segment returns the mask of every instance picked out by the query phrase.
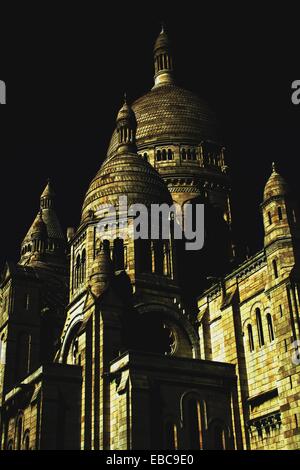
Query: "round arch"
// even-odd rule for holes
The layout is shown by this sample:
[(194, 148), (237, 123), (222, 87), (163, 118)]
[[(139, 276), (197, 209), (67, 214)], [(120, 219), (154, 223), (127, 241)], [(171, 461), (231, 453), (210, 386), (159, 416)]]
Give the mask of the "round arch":
[(152, 314), (162, 315), (163, 314), (166, 320), (172, 320), (179, 325), (186, 334), (190, 343), (192, 350), (192, 354), (194, 359), (200, 359), (200, 350), (199, 337), (197, 332), (188, 319), (182, 313), (163, 304), (157, 303), (153, 303), (151, 304), (141, 304), (135, 305), (135, 308), (139, 314), (143, 315)]

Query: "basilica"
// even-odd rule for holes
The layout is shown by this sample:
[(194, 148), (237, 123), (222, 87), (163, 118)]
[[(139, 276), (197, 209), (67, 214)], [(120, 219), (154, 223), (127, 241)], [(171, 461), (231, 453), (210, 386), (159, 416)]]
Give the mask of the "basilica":
[[(300, 214), (292, 192), (274, 164), (261, 191), (260, 210), (264, 228), (264, 244), (259, 252), (243, 261), (237, 255), (231, 208), (231, 181), (216, 117), (204, 100), (176, 84), (172, 47), (163, 27), (154, 44), (154, 83), (152, 89), (131, 105), (125, 100), (116, 116), (116, 124), (105, 159), (88, 187), (81, 211), (80, 225), (64, 232), (57, 217), (54, 183), (48, 181), (37, 203), (37, 214), (21, 244), (19, 262), (7, 262), (1, 274), (0, 295), (0, 449), (5, 450), (279, 450), (300, 449)], [(167, 238), (137, 239), (131, 236), (135, 220), (128, 214), (126, 230), (116, 221), (104, 220), (103, 207), (117, 204), (121, 196), (126, 196), (129, 204), (141, 204), (145, 207), (176, 203), (177, 207), (204, 205), (205, 237), (203, 250), (187, 250), (184, 241), (174, 238), (174, 229), (184, 229), (174, 215)]]

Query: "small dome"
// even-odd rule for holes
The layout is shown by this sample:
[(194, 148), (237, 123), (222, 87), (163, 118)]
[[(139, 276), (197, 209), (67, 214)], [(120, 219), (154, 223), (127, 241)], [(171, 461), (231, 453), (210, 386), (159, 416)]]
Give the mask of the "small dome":
[(272, 173), (264, 188), (264, 200), (266, 200), (275, 196), (282, 196), (286, 195), (289, 191), (289, 188), (286, 182), (282, 176), (278, 173), (275, 167), (275, 165), (273, 162), (272, 167)]
[(133, 153), (127, 153), (125, 154), (117, 154), (105, 165), (103, 165), (91, 183), (86, 195), (83, 206), (82, 217), (82, 222), (89, 217), (90, 211), (96, 212), (100, 205), (108, 204), (117, 204), (120, 196), (127, 196), (128, 205), (136, 203), (141, 203), (147, 206), (153, 203), (167, 203), (172, 204), (172, 199), (166, 185), (157, 172), (149, 163)]
[(127, 104), (126, 97), (124, 103), (122, 107), (118, 113), (117, 117), (117, 121), (128, 120), (135, 122), (135, 117), (134, 112), (133, 112), (131, 107)]
[[(119, 132), (118, 152), (107, 162), (100, 169), (95, 177), (92, 181), (86, 195), (83, 206), (82, 215), (82, 223), (89, 218), (91, 213), (95, 214), (99, 210), (101, 206), (109, 204), (118, 207), (120, 197), (126, 195), (128, 205), (139, 203), (149, 206), (154, 203), (167, 203), (172, 204), (172, 198), (164, 182), (155, 169), (135, 152), (136, 148), (135, 139), (135, 131), (132, 120), (127, 119), (129, 115), (135, 119), (135, 114), (125, 102), (117, 117), (117, 128)], [(120, 125), (120, 113), (123, 120), (123, 112), (125, 116), (123, 121)]]

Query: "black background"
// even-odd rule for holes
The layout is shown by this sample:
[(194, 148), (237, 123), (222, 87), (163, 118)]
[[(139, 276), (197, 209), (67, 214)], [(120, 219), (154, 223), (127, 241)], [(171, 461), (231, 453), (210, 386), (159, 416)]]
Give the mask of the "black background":
[(68, 3), (63, 9), (62, 2), (16, 4), (13, 11), (7, 11), (1, 5), (1, 33), (0, 78), (7, 82), (7, 105), (0, 108), (0, 159), (1, 242), (0, 265), (7, 259), (17, 260), (20, 244), (38, 209), (40, 194), (50, 176), (57, 194), (57, 210), (63, 227), (78, 225), (85, 190), (104, 158), (125, 89), (131, 102), (153, 86), (153, 45), (163, 19), (174, 46), (177, 82), (207, 100), (218, 115), (227, 151), (226, 157), (233, 179), (234, 218), (242, 248), (248, 245), (252, 252), (262, 245), (262, 230), (259, 209), (264, 185), (271, 171), (271, 162), (276, 161), (278, 167), (299, 196), (300, 107), (291, 103), (291, 83), (300, 77), (300, 14), (291, 3), (278, 4), (274, 2), (184, 2), (179, 3), (127, 2)]

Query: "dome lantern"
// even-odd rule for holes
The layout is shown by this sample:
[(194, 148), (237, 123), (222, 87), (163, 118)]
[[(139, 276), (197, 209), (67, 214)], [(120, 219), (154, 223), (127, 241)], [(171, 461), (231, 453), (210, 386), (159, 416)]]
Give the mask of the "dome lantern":
[(117, 123), (118, 145), (118, 153), (136, 152), (136, 131), (137, 125), (135, 115), (130, 106), (128, 105), (127, 101), (126, 92), (124, 95), (124, 103), (117, 116), (116, 125)]
[(173, 75), (173, 60), (170, 41), (165, 31), (164, 25), (162, 25), (161, 31), (155, 43), (154, 48), (154, 64), (155, 72), (154, 79), (155, 83), (154, 87), (167, 84), (171, 84), (174, 82)]

